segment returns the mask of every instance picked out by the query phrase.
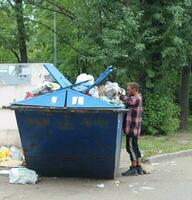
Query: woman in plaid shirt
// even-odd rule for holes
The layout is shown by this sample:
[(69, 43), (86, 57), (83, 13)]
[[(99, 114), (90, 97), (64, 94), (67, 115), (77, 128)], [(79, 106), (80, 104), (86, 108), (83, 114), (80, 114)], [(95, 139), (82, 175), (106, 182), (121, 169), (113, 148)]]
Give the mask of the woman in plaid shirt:
[(127, 96), (121, 95), (120, 98), (125, 104), (128, 109), (129, 107), (129, 111), (126, 113), (124, 121), (124, 133), (126, 133), (126, 147), (127, 151), (130, 155), (131, 162), (132, 164), (128, 170), (121, 175), (125, 176), (138, 175), (142, 175), (147, 172), (142, 169), (140, 161), (141, 157), (141, 155), (138, 144), (138, 139), (140, 135), (141, 130), (142, 116), (142, 97), (139, 93), (139, 85), (134, 82), (130, 82), (132, 83), (128, 83), (127, 92), (128, 90), (129, 97)]

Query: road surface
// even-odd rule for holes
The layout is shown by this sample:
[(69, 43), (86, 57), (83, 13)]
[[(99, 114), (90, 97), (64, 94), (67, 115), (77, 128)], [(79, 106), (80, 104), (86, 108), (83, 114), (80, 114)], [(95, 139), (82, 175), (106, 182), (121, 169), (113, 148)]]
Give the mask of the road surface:
[[(38, 184), (34, 185), (12, 185), (8, 183), (8, 177), (4, 176), (0, 176), (0, 200), (47, 200), (47, 199), (54, 200), (146, 200), (192, 200), (192, 157), (184, 157), (159, 163), (153, 163), (152, 166), (153, 169), (151, 173), (152, 174), (135, 177), (118, 177), (117, 180), (93, 180), (87, 179), (65, 178), (42, 178)], [(125, 162), (123, 162), (123, 166), (121, 162), (121, 171), (125, 171)], [(98, 184), (104, 184), (104, 188), (98, 188)], [(116, 181), (120, 181), (119, 185)]]

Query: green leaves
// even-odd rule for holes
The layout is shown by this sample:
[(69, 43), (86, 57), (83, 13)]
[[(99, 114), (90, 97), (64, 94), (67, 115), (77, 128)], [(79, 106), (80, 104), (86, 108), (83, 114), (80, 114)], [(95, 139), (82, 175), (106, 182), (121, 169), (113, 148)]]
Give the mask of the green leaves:
[(155, 72), (151, 69), (150, 68), (146, 70), (147, 72), (148, 77), (150, 78), (154, 78), (155, 76)]
[[(56, 11), (57, 15), (57, 58), (58, 68), (73, 82), (78, 74), (84, 72), (92, 73), (96, 77), (103, 71), (105, 67), (112, 64), (118, 68), (118, 73), (117, 80), (122, 86), (126, 87), (126, 82), (133, 81), (138, 81), (141, 86), (143, 95), (146, 100), (144, 104), (145, 128), (146, 132), (155, 134), (162, 133), (167, 133), (174, 130), (178, 127), (178, 114), (174, 110), (178, 110), (173, 97), (165, 98), (171, 94), (177, 95), (177, 91), (180, 81), (179, 77), (180, 71), (183, 66), (188, 66), (192, 61), (192, 0), (188, 0), (178, 1), (174, 0), (166, 1), (146, 1), (142, 4), (138, 1), (130, 1), (129, 6), (125, 6), (121, 1), (112, 0), (108, 1), (104, 0), (59, 0), (55, 1), (47, 0), (36, 1), (32, 0), (24, 0), (24, 15), (27, 40), (28, 53), (30, 62), (53, 62), (53, 12)], [(17, 39), (15, 16), (12, 6), (7, 1), (3, 0), (0, 3), (0, 60), (3, 62), (15, 62), (19, 49)]]
[(135, 45), (135, 49), (141, 52), (145, 50), (145, 44), (141, 43)]
[(174, 21), (174, 25), (177, 27), (182, 27), (183, 24), (186, 20), (185, 16), (186, 18), (185, 10), (182, 6), (178, 5), (174, 5), (169, 7), (168, 6), (168, 11), (170, 11), (170, 12), (173, 16)]
[(192, 5), (192, 0), (184, 0), (184, 5), (188, 7), (191, 7)]
[(178, 118), (180, 110), (178, 106), (174, 103), (174, 98), (171, 96), (165, 96), (157, 94), (148, 94), (145, 99), (145, 103), (143, 119), (143, 127), (146, 133), (153, 135), (165, 134), (172, 133), (177, 130), (179, 126), (179, 122)]

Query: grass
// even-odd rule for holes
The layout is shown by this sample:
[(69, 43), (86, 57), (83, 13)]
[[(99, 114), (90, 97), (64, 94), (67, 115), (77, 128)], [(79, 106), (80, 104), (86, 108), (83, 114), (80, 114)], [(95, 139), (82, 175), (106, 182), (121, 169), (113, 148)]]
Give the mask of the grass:
[[(151, 156), (159, 154), (168, 153), (184, 150), (192, 149), (192, 133), (176, 133), (178, 134), (174, 134), (167, 136), (142, 136), (139, 141), (139, 144), (142, 152), (144, 156), (144, 158), (147, 158)], [(123, 145), (122, 145), (125, 149), (125, 137), (123, 137)]]
[[(149, 158), (147, 157), (153, 156), (159, 154), (176, 152), (178, 151), (192, 149), (192, 116), (189, 120), (189, 129), (186, 131), (180, 131), (174, 134), (173, 134), (166, 136), (144, 136), (140, 137), (139, 144), (141, 150), (143, 155), (144, 155), (144, 159)], [(122, 145), (124, 149), (125, 147), (125, 135), (123, 138), (123, 143)]]

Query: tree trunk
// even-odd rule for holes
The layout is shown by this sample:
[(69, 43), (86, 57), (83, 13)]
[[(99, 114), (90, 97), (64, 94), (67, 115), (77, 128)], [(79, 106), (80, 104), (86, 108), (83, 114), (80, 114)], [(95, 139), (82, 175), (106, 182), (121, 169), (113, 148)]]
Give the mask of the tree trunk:
[(189, 89), (190, 75), (191, 71), (190, 67), (183, 67), (181, 74), (181, 78), (180, 93), (180, 104), (181, 108), (180, 123), (180, 128), (183, 129), (187, 129), (188, 125), (188, 121), (189, 107)]
[(27, 63), (28, 61), (27, 51), (26, 40), (26, 35), (24, 22), (23, 11), (23, 7), (22, 0), (15, 0), (15, 8), (16, 18), (18, 34), (18, 40), (20, 56), (20, 62), (23, 63)]

